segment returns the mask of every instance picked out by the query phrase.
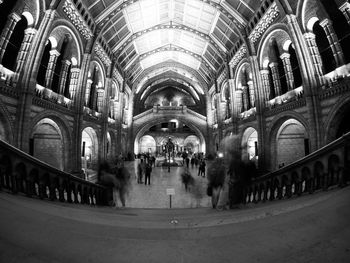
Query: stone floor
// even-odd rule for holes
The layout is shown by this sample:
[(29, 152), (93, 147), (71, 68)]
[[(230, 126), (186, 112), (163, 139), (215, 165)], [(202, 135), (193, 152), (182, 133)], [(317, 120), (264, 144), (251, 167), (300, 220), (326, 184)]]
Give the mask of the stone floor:
[(0, 262), (13, 263), (21, 262), (30, 263), (84, 263), (88, 262), (105, 263), (164, 263), (224, 263), (228, 262), (243, 263), (268, 263), (273, 262), (296, 263), (303, 262), (314, 263), (341, 263), (350, 262), (350, 187), (284, 200), (281, 200), (246, 206), (235, 210), (218, 211), (210, 208), (184, 209), (138, 209), (134, 208), (118, 209), (107, 207), (94, 207), (39, 200), (9, 193), (0, 192)]
[(198, 176), (198, 167), (194, 166), (194, 167), (189, 166), (189, 169), (195, 181), (194, 185), (187, 192), (181, 180), (181, 174), (185, 167), (171, 167), (169, 173), (167, 167), (153, 167), (151, 177), (151, 185), (138, 184), (136, 178), (136, 171), (137, 165), (140, 160), (137, 160), (132, 162), (126, 162), (125, 165), (129, 170), (132, 176), (132, 181), (126, 201), (126, 206), (134, 208), (170, 208), (170, 196), (167, 195), (167, 189), (171, 188), (175, 190), (175, 195), (171, 197), (172, 208), (186, 208), (209, 207), (211, 206), (211, 199), (206, 195), (207, 179), (200, 176)]

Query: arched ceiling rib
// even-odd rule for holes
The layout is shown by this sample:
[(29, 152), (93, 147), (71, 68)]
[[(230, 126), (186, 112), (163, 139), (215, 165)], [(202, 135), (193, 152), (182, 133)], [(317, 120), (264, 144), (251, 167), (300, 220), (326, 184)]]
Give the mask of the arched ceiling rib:
[(137, 90), (137, 94), (141, 94), (150, 86), (152, 86), (158, 84), (162, 82), (170, 79), (173, 81), (175, 81), (180, 84), (188, 87), (189, 88), (193, 87), (193, 92), (198, 93), (196, 94), (200, 97), (204, 95), (204, 92), (200, 86), (196, 82), (189, 78), (182, 75), (177, 72), (175, 72), (170, 70), (165, 72), (160, 75), (156, 75), (151, 78), (147, 79)]
[[(159, 64), (168, 63), (174, 63), (183, 64), (192, 68), (208, 86), (213, 80), (213, 75), (211, 71), (216, 71), (225, 63), (226, 55), (240, 39), (241, 33), (249, 20), (260, 5), (260, 1), (254, 0), (116, 0), (83, 0), (97, 25), (97, 31), (106, 42), (114, 53), (114, 60), (120, 65), (128, 79), (132, 82), (136, 81), (145, 72)], [(159, 55), (166, 55), (161, 60)], [(184, 56), (176, 56), (182, 52)], [(198, 64), (193, 62), (198, 60)]]
[(155, 76), (161, 75), (170, 70), (174, 72), (176, 72), (183, 77), (190, 79), (204, 91), (207, 87), (206, 83), (202, 76), (196, 71), (189, 67), (183, 64), (175, 62), (166, 62), (164, 63), (158, 64), (154, 66), (149, 68), (141, 73), (134, 81), (134, 89), (139, 90), (141, 86), (143, 86), (146, 81)]

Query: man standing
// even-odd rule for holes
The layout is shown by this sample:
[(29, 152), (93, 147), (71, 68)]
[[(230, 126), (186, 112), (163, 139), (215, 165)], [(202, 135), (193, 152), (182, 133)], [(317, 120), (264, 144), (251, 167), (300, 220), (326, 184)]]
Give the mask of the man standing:
[(148, 185), (150, 185), (150, 180), (152, 169), (151, 165), (149, 164), (151, 163), (147, 163), (146, 165), (145, 172), (145, 184), (146, 186), (148, 180)]

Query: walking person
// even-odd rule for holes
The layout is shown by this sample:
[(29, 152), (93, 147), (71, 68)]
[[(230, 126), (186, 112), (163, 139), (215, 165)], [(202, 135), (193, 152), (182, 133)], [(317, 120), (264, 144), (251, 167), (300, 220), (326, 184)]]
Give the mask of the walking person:
[(143, 164), (143, 159), (141, 159), (137, 166), (137, 183), (142, 183), (142, 179), (143, 167), (142, 168)]
[(150, 185), (150, 180), (152, 169), (151, 164), (149, 163), (147, 163), (145, 169), (145, 185), (146, 185), (148, 181), (148, 185)]
[(199, 176), (205, 177), (205, 170), (206, 164), (204, 160), (205, 159), (201, 159), (199, 166), (198, 175)]

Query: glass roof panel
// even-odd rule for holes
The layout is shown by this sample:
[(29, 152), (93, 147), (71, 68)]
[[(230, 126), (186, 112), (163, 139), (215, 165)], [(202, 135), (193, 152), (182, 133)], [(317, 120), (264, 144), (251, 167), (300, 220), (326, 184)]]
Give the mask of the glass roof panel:
[(200, 65), (200, 61), (199, 61), (190, 55), (176, 51), (165, 51), (163, 52), (159, 52), (147, 57), (140, 62), (142, 66), (143, 70), (144, 69), (166, 61), (170, 60), (181, 63), (193, 68), (194, 69), (198, 70)]

